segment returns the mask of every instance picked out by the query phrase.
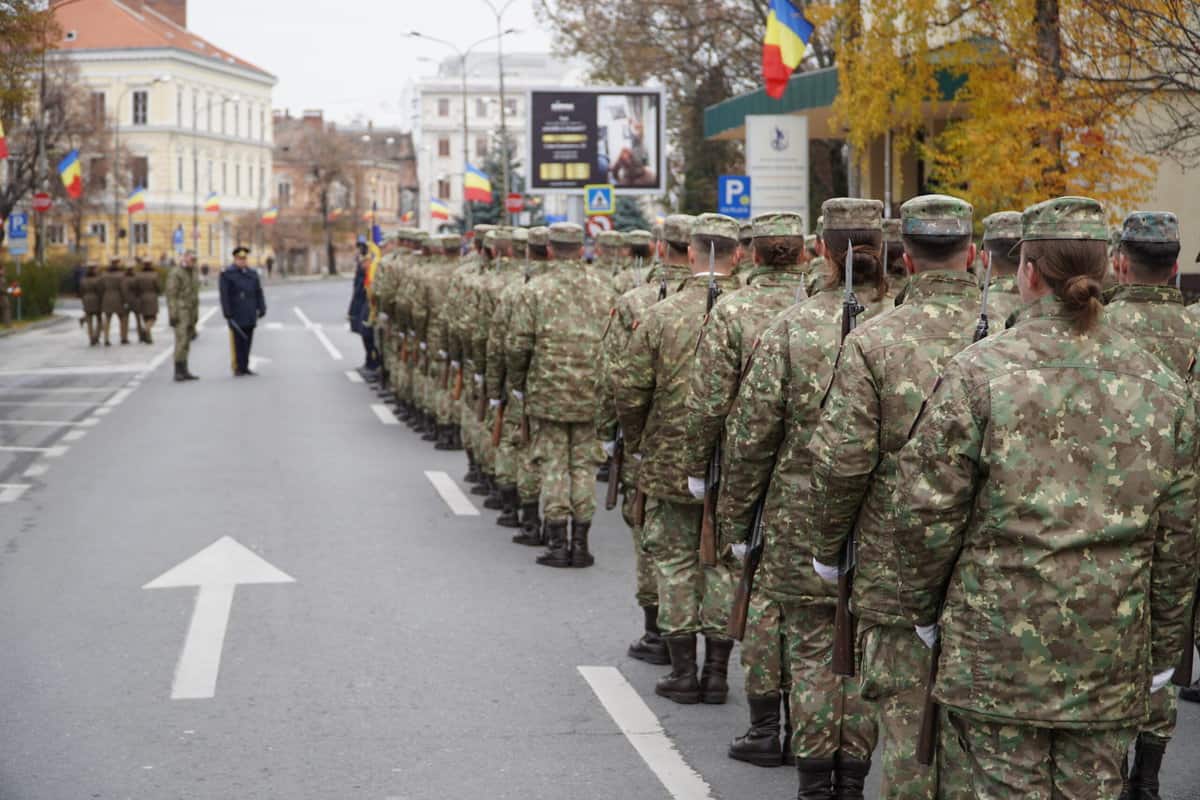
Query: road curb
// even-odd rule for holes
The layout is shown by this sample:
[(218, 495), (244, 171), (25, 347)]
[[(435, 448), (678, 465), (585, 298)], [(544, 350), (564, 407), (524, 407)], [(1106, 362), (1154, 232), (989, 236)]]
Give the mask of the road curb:
[(57, 314), (49, 319), (40, 321), (18, 329), (0, 329), (0, 338), (11, 336), (19, 335), (63, 324), (78, 318), (67, 315)]

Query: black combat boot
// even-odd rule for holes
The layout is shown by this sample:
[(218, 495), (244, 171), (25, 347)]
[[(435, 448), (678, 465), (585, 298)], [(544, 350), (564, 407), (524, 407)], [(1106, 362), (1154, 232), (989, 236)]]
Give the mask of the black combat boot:
[[(756, 696), (752, 695), (747, 697), (750, 713), (750, 728), (744, 735), (736, 738), (728, 749), (729, 758), (765, 767), (782, 766), (783, 760), (780, 744), (780, 695), (776, 693)], [(826, 783), (831, 785), (828, 774), (832, 771), (833, 764), (831, 759), (826, 773)], [(804, 779), (801, 774), (801, 786)]]
[(1158, 737), (1142, 733), (1136, 739), (1133, 767), (1128, 778), (1126, 789), (1120, 797), (1130, 800), (1160, 800), (1159, 787), (1159, 774), (1167, 743)]
[(833, 774), (835, 769), (835, 762), (833, 758), (817, 758), (813, 759), (798, 759), (797, 764), (799, 783), (797, 800), (834, 800)]
[(572, 528), (570, 554), (570, 566), (576, 568), (585, 568), (594, 565), (594, 556), (589, 552), (588, 541), (590, 522), (572, 521)]
[(182, 361), (174, 361), (174, 382), (183, 382), (187, 380), (184, 373), (184, 365)]
[(540, 565), (560, 567), (570, 565), (570, 552), (567, 546), (567, 533), (568, 521), (545, 521), (545, 535), (548, 551), (536, 558), (536, 563)]
[(836, 792), (835, 797), (839, 800), (864, 800), (864, 789), (865, 781), (870, 769), (870, 760), (865, 761), (849, 758), (839, 753), (836, 762)]
[(462, 438), (461, 431), (461, 427), (455, 424), (453, 434), (456, 450), (461, 450), (465, 448)]
[(190, 381), (198, 380), (200, 378), (198, 376), (191, 373), (186, 359), (180, 363), (182, 363), (182, 369), (183, 375), (185, 380)]
[(437, 440), (437, 424), (434, 416), (429, 413), (425, 413), (421, 428), (422, 433), (421, 438), (424, 441), (430, 441), (432, 442)]
[(411, 407), (409, 416), (404, 421), (410, 430), (416, 431), (420, 423), (421, 415), (419, 408), (414, 405)]
[(452, 438), (452, 428), (448, 425), (437, 425), (436, 441), (434, 447), (435, 450), (444, 451), (451, 450), (453, 445)]
[(696, 655), (697, 649), (695, 634), (684, 634), (665, 637), (671, 660), (672, 670), (669, 674), (658, 680), (655, 687), (656, 694), (681, 704), (697, 704), (701, 698), (701, 691), (697, 673)]
[(473, 452), (467, 448), (466, 453), (468, 460), (468, 470), (463, 478), (463, 482), (470, 484), (478, 483), (481, 478), (478, 465)]
[(728, 665), (734, 642), (727, 638), (716, 639), (705, 636), (706, 647), (704, 668), (700, 682), (703, 702), (707, 704), (725, 704), (728, 693), (728, 685), (727, 681)]
[(514, 543), (530, 546), (540, 546), (544, 544), (541, 529), (541, 521), (539, 517), (539, 504), (537, 500), (521, 504), (521, 525), (522, 531), (511, 538)]
[(644, 635), (629, 646), (627, 653), (632, 658), (656, 665), (665, 665), (670, 664), (670, 656), (657, 624), (658, 606), (646, 606), (642, 608), (644, 615)]
[(500, 494), (503, 512), (496, 520), (497, 526), (512, 528), (519, 528), (521, 524), (518, 507), (519, 500), (516, 486), (500, 486)]
[(1180, 700), (1196, 703), (1200, 703), (1200, 680), (1198, 682), (1180, 690), (1179, 695)]
[(488, 493), (483, 503), (484, 508), (491, 510), (503, 510), (504, 504), (500, 492), (498, 481), (491, 475), (488, 487)]
[(480, 464), (480, 480), (469, 492), (474, 495), (486, 497), (491, 494), (492, 478), (483, 468)]

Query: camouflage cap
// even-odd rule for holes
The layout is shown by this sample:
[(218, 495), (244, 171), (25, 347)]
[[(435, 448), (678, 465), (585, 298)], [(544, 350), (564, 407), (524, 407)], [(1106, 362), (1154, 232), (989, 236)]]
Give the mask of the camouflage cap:
[(564, 222), (555, 222), (549, 228), (549, 242), (555, 244), (582, 244), (584, 240), (584, 232), (582, 227), (576, 223)]
[(882, 229), (884, 241), (891, 243), (897, 243), (902, 241), (901, 234), (901, 220), (897, 218), (886, 218), (882, 220)]
[(664, 235), (663, 228), (663, 224), (658, 223), (653, 226), (651, 233), (653, 237), (654, 241), (662, 241)]
[(476, 238), (480, 239), (488, 232), (496, 229), (496, 225), (486, 224), (476, 224), (473, 228), (473, 232)]
[(527, 243), (529, 236), (529, 229), (521, 227), (519, 227), (512, 230), (512, 241), (519, 243)]
[(989, 215), (983, 219), (983, 242), (996, 239), (1009, 240), (1021, 238), (1021, 223), (1022, 217), (1020, 212), (1012, 211), (1001, 211)]
[(902, 235), (933, 236), (968, 236), (973, 234), (973, 208), (969, 202), (947, 195), (934, 194), (918, 196), (909, 200), (901, 206)]
[(653, 236), (651, 232), (645, 230), (638, 229), (626, 233), (626, 243), (634, 246), (642, 245), (647, 246), (651, 244), (653, 240)]
[(546, 246), (549, 240), (549, 228), (546, 226), (537, 226), (528, 230), (528, 244), (536, 246)]
[(801, 215), (791, 212), (771, 212), (757, 215), (751, 221), (753, 233), (753, 238), (772, 237), (804, 237), (804, 221)]
[(496, 242), (512, 242), (512, 228), (505, 226), (499, 226), (492, 232)]
[(817, 237), (815, 234), (809, 234), (804, 237), (804, 244), (806, 248), (810, 249), (815, 248)]
[(692, 237), (701, 236), (708, 236), (732, 239), (736, 241), (739, 236), (740, 226), (737, 220), (722, 214), (710, 213), (704, 213), (696, 217), (691, 233)]
[(752, 239), (754, 234), (754, 229), (753, 222), (741, 222), (739, 230), (739, 239), (744, 240)]
[(1133, 212), (1125, 218), (1122, 226), (1121, 241), (1176, 243), (1180, 241), (1178, 220), (1175, 214), (1168, 212)]
[(1109, 230), (1105, 220), (1104, 207), (1097, 201), (1087, 197), (1065, 196), (1041, 202), (1026, 208), (1022, 214), (1022, 241), (1045, 240), (1096, 240), (1108, 242)]
[(822, 218), (823, 231), (842, 230), (881, 230), (883, 207), (882, 201), (869, 199), (840, 197), (828, 199), (822, 205)]
[(818, 237), (822, 236), (824, 229), (824, 217), (819, 215), (816, 221), (814, 233)]
[(663, 240), (682, 246), (689, 244), (692, 234), (692, 229), (696, 221), (696, 216), (681, 214), (674, 214), (667, 217), (663, 224)]
[[(459, 234), (442, 234), (436, 237), (436, 242), (444, 249), (456, 249), (460, 248), (462, 239)], [(432, 240), (435, 237), (429, 237)], [(433, 243), (431, 240), (431, 246)]]
[(621, 247), (624, 243), (624, 238), (622, 234), (616, 231), (606, 230), (599, 233), (595, 239), (595, 245), (605, 247)]
[(1110, 227), (1109, 232), (1109, 240), (1108, 238), (1110, 248), (1116, 248), (1120, 244), (1122, 236), (1122, 227), (1114, 225)]

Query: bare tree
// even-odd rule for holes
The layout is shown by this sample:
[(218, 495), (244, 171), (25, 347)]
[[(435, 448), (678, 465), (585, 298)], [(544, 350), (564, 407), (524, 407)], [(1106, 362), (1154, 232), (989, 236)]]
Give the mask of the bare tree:
[(348, 138), (327, 127), (305, 129), (297, 148), (297, 158), (305, 164), (310, 187), (309, 197), (312, 211), (319, 215), (327, 262), (327, 270), (330, 275), (337, 275), (335, 251), (333, 241), (333, 222), (330, 218), (336, 190), (348, 180), (355, 156), (354, 146)]

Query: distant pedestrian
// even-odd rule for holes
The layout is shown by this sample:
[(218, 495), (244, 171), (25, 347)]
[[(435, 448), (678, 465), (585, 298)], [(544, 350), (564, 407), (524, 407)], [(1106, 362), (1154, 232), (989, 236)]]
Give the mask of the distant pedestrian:
[(101, 276), (100, 280), (102, 324), (103, 337), (105, 346), (111, 346), (110, 331), (113, 317), (117, 316), (120, 323), (120, 328), (123, 341), (127, 344), (128, 322), (127, 317), (123, 316), (124, 301), (122, 291), (123, 276), (118, 259), (113, 259), (109, 266)]
[(274, 258), (269, 256), (266, 260), (265, 263), (267, 270), (269, 279), (273, 277)]
[(96, 265), (88, 265), (80, 281), (80, 294), (84, 315), (80, 321), (80, 325), (87, 327), (90, 347), (99, 345), (101, 300), (101, 282)]
[(142, 336), (142, 341), (147, 344), (153, 344), (152, 329), (156, 321), (161, 290), (157, 268), (149, 260), (145, 260), (135, 279), (135, 285), (137, 292), (136, 309), (141, 318), (143, 327)]
[(121, 308), (120, 313), (121, 345), (129, 344), (129, 318), (132, 313), (137, 330), (139, 341), (144, 341), (144, 335), (142, 327), (141, 316), (138, 309), (136, 279), (133, 266), (132, 265), (124, 269), (120, 279)]
[(165, 291), (168, 311), (168, 319), (175, 337), (174, 360), (175, 370), (174, 381), (179, 382), (198, 379), (188, 369), (188, 360), (190, 345), (198, 315), (198, 299), (199, 289), (195, 265), (195, 254), (189, 251), (184, 254), (180, 265), (172, 268), (167, 278)]
[(351, 301), (348, 313), (348, 318), (351, 330), (362, 337), (365, 355), (364, 363), (360, 370), (373, 373), (379, 366), (377, 353), (374, 340), (374, 332), (370, 319), (370, 304), (367, 291), (370, 276), (369, 272), (371, 263), (366, 242), (359, 242), (357, 246), (356, 263)]
[(257, 272), (249, 268), (248, 260), (249, 250), (246, 246), (237, 246), (233, 252), (233, 264), (221, 272), (219, 279), (219, 289), (222, 311), (230, 331), (231, 355), (231, 367), (235, 377), (254, 375), (249, 366), (250, 351), (256, 322), (266, 314), (265, 300)]

